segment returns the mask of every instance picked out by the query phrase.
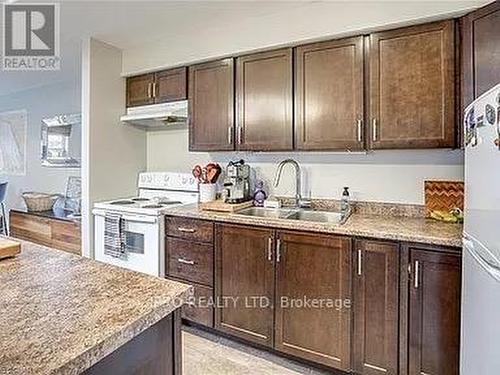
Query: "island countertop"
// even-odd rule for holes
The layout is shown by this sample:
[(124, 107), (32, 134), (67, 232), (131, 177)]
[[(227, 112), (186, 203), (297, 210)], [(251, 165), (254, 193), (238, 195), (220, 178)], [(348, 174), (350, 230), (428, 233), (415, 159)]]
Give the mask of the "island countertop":
[(191, 291), (190, 286), (184, 284), (130, 271), (31, 243), (22, 241), (22, 251), (18, 257), (0, 260), (0, 284), (2, 288), (0, 295), (0, 374), (77, 374), (87, 369), (171, 313), (183, 303)]

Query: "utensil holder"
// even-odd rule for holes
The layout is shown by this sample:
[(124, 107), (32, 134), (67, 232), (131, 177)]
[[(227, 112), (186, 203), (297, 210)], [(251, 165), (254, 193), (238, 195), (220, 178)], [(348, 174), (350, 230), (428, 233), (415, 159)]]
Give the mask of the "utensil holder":
[(216, 200), (216, 184), (200, 184), (199, 187), (199, 201), (203, 203), (206, 202), (210, 202)]

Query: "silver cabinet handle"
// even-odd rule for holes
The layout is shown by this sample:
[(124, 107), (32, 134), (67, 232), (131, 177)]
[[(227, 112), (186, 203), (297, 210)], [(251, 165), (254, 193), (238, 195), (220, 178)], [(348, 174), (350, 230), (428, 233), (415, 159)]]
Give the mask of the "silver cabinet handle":
[(376, 142), (377, 140), (377, 119), (375, 118), (374, 117), (372, 121), (373, 141)]
[(414, 272), (415, 273), (414, 278), (414, 287), (417, 288), (419, 287), (419, 261), (415, 261), (415, 265)]
[(229, 126), (231, 127), (228, 127), (228, 143), (231, 144), (233, 143), (233, 126)]
[(357, 273), (358, 275), (362, 275), (362, 250), (358, 250), (357, 253)]
[(149, 83), (148, 86), (148, 98), (150, 98), (151, 100), (152, 96), (152, 83)]
[(238, 144), (242, 144), (242, 126), (238, 126)]
[(181, 232), (188, 233), (194, 233), (197, 231), (194, 229), (190, 228), (178, 227), (177, 230)]
[(272, 262), (273, 249), (272, 248), (273, 242), (273, 238), (271, 237), (268, 238), (267, 256), (268, 261)]
[(152, 94), (153, 98), (156, 98), (157, 94), (157, 83), (155, 82), (153, 82)]
[(278, 264), (281, 260), (281, 240), (278, 238), (276, 242), (276, 261)]
[(358, 142), (362, 142), (363, 139), (362, 134), (362, 121), (363, 120), (359, 119), (357, 121), (357, 138)]
[(188, 260), (183, 258), (178, 258), (178, 262), (181, 263), (189, 265), (193, 265), (196, 263), (192, 260)]

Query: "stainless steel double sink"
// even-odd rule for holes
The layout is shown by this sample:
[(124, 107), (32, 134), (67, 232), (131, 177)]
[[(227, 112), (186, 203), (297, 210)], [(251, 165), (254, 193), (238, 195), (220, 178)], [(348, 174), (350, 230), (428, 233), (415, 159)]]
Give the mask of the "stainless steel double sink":
[(273, 208), (252, 207), (245, 209), (233, 213), (237, 215), (275, 219), (282, 219), (303, 221), (323, 223), (342, 224), (348, 219), (349, 214), (346, 215), (340, 212), (325, 211), (309, 209), (291, 208), (281, 208), (277, 209)]

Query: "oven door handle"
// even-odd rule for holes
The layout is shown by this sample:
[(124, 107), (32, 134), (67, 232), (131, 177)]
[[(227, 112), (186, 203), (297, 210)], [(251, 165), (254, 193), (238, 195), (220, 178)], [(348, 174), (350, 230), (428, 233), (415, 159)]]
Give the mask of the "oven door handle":
[[(135, 215), (130, 215), (124, 214), (126, 215), (121, 215), (121, 218), (126, 221), (131, 222), (155, 224), (158, 222), (158, 218), (153, 216)], [(105, 211), (99, 210), (93, 210), (93, 214), (97, 216), (100, 216), (105, 217), (106, 215)]]
[(129, 222), (148, 223), (153, 224), (157, 223), (157, 219), (156, 217), (142, 216), (136, 216), (122, 215), (122, 219)]

